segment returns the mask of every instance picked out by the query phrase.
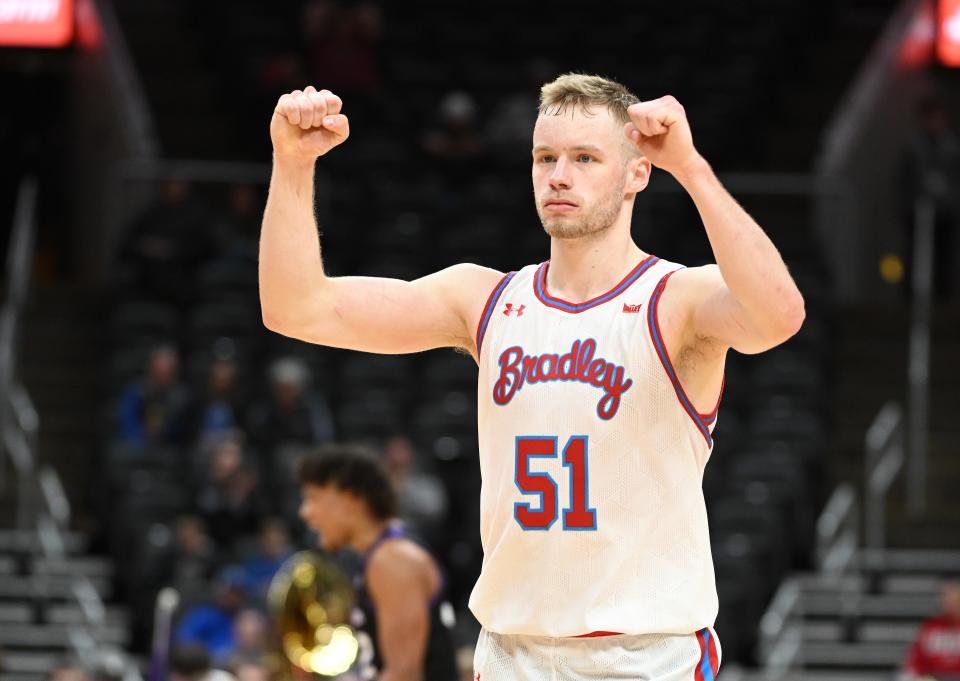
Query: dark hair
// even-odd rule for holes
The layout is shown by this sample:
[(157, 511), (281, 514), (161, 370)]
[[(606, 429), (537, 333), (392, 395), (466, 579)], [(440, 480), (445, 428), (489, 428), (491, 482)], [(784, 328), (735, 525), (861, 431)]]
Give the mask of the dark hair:
[(196, 644), (184, 644), (174, 647), (170, 655), (170, 670), (175, 674), (188, 679), (199, 679), (211, 669), (211, 663), (209, 654), (203, 646)]
[(321, 487), (331, 485), (341, 490), (350, 492), (364, 500), (374, 516), (382, 520), (388, 519), (396, 515), (397, 502), (395, 492), (382, 461), (374, 452), (367, 448), (357, 445), (336, 444), (323, 447), (304, 456), (299, 463), (298, 474), (300, 483), (313, 485)]

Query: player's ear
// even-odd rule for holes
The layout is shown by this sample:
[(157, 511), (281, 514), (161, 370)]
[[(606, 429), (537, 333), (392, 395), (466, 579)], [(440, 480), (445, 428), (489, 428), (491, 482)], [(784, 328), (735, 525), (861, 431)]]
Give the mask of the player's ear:
[(627, 164), (627, 177), (624, 189), (625, 193), (638, 193), (644, 190), (649, 182), (652, 166), (649, 160), (644, 156), (634, 149), (632, 149)]

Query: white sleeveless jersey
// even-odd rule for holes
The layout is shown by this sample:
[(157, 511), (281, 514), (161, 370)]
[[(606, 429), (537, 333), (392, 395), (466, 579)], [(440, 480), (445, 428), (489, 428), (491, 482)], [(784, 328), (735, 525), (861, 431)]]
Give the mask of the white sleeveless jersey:
[(610, 292), (579, 305), (551, 297), (546, 286), (547, 262), (506, 275), (491, 294), (476, 332), (479, 353), (478, 416), (481, 474), (481, 536), (484, 552), (482, 572), (470, 598), (470, 609), (487, 630), (498, 633), (564, 637), (606, 632), (630, 634), (691, 634), (714, 624), (718, 607), (702, 482), (704, 468), (711, 452), (716, 413), (698, 415), (680, 385), (658, 330), (657, 304), (671, 272), (683, 267), (650, 255)]

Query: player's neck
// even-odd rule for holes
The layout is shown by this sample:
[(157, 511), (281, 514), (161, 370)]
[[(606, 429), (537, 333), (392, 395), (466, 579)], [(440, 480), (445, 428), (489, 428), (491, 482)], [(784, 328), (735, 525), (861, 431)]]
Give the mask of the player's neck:
[(390, 522), (387, 520), (375, 519), (368, 516), (360, 520), (350, 542), (350, 546), (359, 554), (363, 554), (367, 552)]
[(575, 303), (584, 302), (607, 292), (615, 286), (647, 255), (633, 242), (628, 230), (621, 230), (614, 226), (607, 230), (602, 235), (572, 240), (551, 239), (551, 256), (546, 285), (551, 295)]

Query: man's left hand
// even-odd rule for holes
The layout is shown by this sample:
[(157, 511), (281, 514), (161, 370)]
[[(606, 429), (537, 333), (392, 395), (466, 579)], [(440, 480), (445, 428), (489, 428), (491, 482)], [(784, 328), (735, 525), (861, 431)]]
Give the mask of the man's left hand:
[(634, 104), (627, 108), (631, 121), (624, 126), (625, 135), (653, 165), (671, 173), (675, 177), (694, 167), (701, 158), (694, 147), (690, 128), (683, 106), (672, 96), (668, 95), (657, 99)]

